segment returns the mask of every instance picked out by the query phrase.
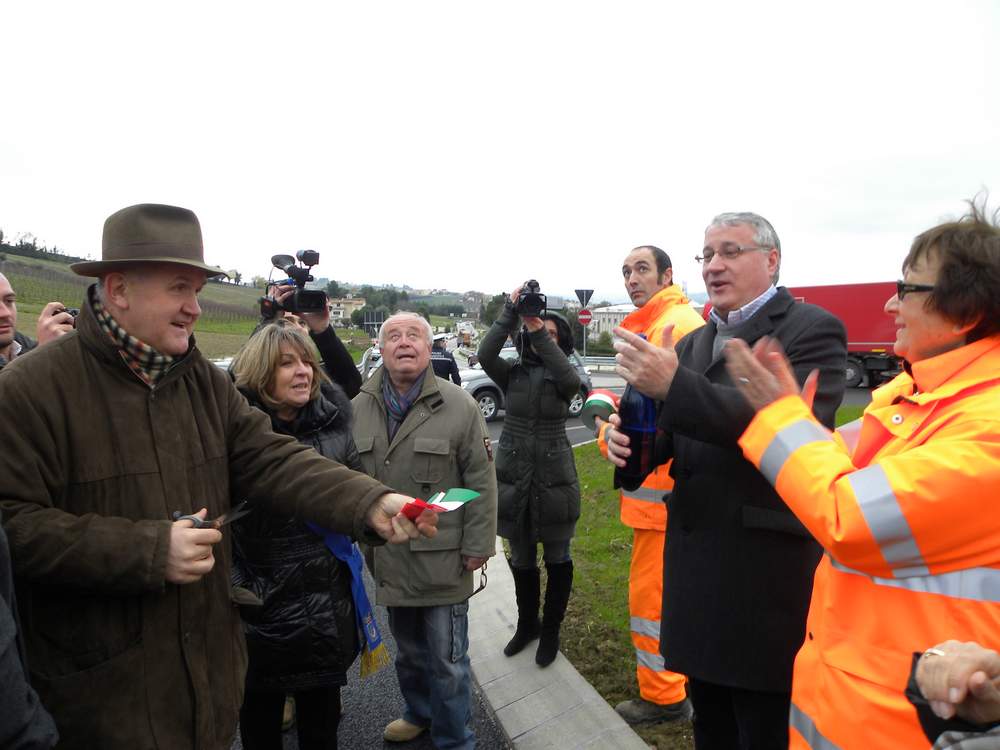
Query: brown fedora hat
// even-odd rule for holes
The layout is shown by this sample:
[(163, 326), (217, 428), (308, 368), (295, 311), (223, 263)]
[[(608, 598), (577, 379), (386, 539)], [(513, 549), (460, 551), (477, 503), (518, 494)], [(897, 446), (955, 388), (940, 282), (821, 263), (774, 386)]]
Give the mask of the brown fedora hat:
[(202, 237), (199, 221), (192, 211), (179, 207), (157, 204), (140, 204), (119, 210), (105, 220), (102, 243), (102, 260), (71, 264), (70, 268), (81, 276), (97, 276), (112, 270), (140, 263), (173, 263), (197, 268), (212, 276), (228, 276), (223, 269), (205, 264)]

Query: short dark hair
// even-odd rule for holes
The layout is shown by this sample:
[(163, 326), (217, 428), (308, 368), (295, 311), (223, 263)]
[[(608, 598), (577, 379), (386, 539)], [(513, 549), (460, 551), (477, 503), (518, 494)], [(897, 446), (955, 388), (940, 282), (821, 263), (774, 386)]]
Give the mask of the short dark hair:
[(967, 336), (966, 342), (970, 343), (1000, 332), (1000, 228), (998, 224), (999, 210), (988, 217), (985, 196), (980, 207), (974, 198), (968, 202), (971, 210), (958, 220), (941, 224), (925, 231), (915, 238), (902, 266), (904, 272), (915, 263), (933, 257), (939, 260), (938, 277), (933, 291), (928, 295), (925, 305), (958, 325), (976, 323)]
[(633, 248), (633, 252), (639, 250), (649, 250), (653, 257), (657, 268), (658, 275), (662, 276), (665, 271), (673, 267), (670, 258), (666, 252), (656, 246), (648, 245), (644, 245)]

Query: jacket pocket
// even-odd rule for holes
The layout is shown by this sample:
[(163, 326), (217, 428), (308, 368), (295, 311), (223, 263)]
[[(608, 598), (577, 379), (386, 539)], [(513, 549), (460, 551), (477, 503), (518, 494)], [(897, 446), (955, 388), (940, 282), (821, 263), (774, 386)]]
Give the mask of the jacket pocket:
[(447, 473), (450, 461), (451, 448), (449, 439), (418, 437), (414, 439), (411, 469), (411, 478), (415, 483), (428, 486), (435, 489), (448, 489), (437, 487)]
[(545, 452), (544, 466), (536, 473), (536, 477), (547, 487), (552, 487), (575, 484), (577, 480), (576, 468), (572, 450), (567, 444), (547, 448)]
[(436, 589), (456, 587), (465, 573), (460, 553), (463, 536), (463, 528), (443, 528), (432, 538), (421, 537), (410, 541), (410, 561), (412, 581), (417, 582), (417, 587), (423, 589)]
[(495, 461), (498, 482), (516, 486), (523, 492), (531, 482), (531, 465), (526, 460), (523, 449), (519, 443), (506, 434), (502, 434), (497, 445)]
[(789, 512), (783, 512), (756, 506), (742, 506), (742, 520), (744, 528), (760, 529), (779, 532), (812, 539), (811, 535), (797, 518)]
[(370, 476), (375, 476), (374, 436), (362, 436), (355, 438), (355, 444), (363, 467), (366, 474)]
[(74, 742), (77, 747), (125, 747), (141, 749), (153, 747), (149, 708), (146, 699), (146, 691), (128, 687), (145, 684), (143, 645), (138, 643), (108, 660), (84, 670), (51, 678), (33, 672), (31, 679), (43, 704), (53, 708), (61, 737)]

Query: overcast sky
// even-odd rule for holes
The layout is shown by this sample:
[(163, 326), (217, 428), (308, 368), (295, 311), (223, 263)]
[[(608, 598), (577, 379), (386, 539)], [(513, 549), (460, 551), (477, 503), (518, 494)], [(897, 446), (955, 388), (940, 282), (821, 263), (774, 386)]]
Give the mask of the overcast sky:
[(708, 221), (719, 211), (753, 210), (771, 219), (784, 245), (783, 282), (794, 285), (894, 279), (913, 235), (962, 209), (962, 200), (987, 187), (1000, 196), (1000, 2), (604, 2), (269, 2), (35, 2), (5, 3), (0, 13), (0, 227), (12, 238), (25, 231), (72, 254), (99, 257), (102, 220), (121, 207), (145, 201), (192, 207), (201, 218), (208, 262), (266, 276), (271, 254), (312, 247), (322, 253), (317, 275), (347, 281), (500, 292), (532, 276), (552, 295), (590, 286), (598, 299), (624, 300), (619, 265), (630, 247), (651, 242), (667, 250), (690, 291), (704, 291), (696, 256)]

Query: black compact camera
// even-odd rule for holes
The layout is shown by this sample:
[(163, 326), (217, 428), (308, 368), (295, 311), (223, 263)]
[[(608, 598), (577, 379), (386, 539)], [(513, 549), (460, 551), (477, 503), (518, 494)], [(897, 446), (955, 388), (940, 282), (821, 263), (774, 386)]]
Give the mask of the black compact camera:
[(77, 317), (80, 311), (79, 308), (71, 308), (63, 307), (56, 312), (63, 312), (67, 313), (72, 316), (73, 320), (72, 325), (75, 328), (77, 321)]
[(301, 250), (294, 256), (281, 254), (272, 256), (271, 261), (274, 266), (286, 274), (288, 278), (280, 282), (269, 284), (273, 286), (288, 283), (293, 284), (297, 287), (292, 294), (280, 303), (270, 297), (261, 297), (260, 302), (262, 317), (274, 317), (279, 310), (295, 313), (315, 313), (324, 311), (327, 304), (327, 296), (323, 290), (308, 290), (304, 288), (307, 282), (315, 280), (310, 269), (319, 263), (319, 252), (312, 250)]
[(515, 309), (518, 314), (523, 317), (539, 317), (547, 310), (547, 299), (545, 294), (540, 293), (540, 288), (539, 283), (535, 280), (528, 280), (522, 287)]

